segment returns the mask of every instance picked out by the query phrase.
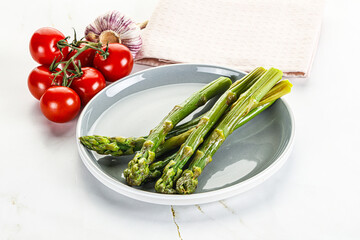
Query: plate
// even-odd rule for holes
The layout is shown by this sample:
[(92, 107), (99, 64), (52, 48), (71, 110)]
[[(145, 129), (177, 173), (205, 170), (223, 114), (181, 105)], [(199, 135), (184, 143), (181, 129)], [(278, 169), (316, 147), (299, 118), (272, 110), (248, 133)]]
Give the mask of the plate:
[[(281, 167), (288, 157), (292, 149), (295, 132), (294, 118), (289, 106), (284, 100), (280, 99), (269, 108), (229, 136), (213, 157), (213, 161), (205, 168), (199, 179), (198, 188), (194, 194), (186, 195), (168, 195), (154, 192), (154, 183), (149, 183), (139, 187), (132, 187), (127, 185), (123, 175), (123, 170), (127, 167), (127, 163), (134, 155), (117, 157), (100, 155), (88, 150), (78, 142), (78, 148), (81, 159), (90, 172), (102, 183), (113, 190), (128, 197), (142, 201), (159, 204), (178, 205), (200, 204), (225, 199), (241, 193), (252, 188), (267, 179)], [(76, 137), (95, 134), (107, 136), (145, 136), (176, 104), (180, 103), (193, 92), (199, 89), (205, 84), (221, 76), (227, 76), (234, 80), (243, 77), (246, 73), (218, 66), (195, 64), (176, 64), (153, 68), (138, 72), (108, 86), (93, 98), (86, 106), (79, 117), (76, 132)], [(197, 110), (190, 118), (206, 110), (206, 104), (204, 108)]]

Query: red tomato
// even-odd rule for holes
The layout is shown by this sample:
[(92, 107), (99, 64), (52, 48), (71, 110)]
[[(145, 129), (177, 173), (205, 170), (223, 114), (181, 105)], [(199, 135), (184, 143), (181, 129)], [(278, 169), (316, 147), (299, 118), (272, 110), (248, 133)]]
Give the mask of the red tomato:
[[(29, 90), (34, 97), (39, 100), (46, 90), (53, 85), (52, 81), (54, 77), (48, 67), (47, 67), (43, 65), (37, 67), (32, 70), (28, 77), (28, 86)], [(62, 79), (62, 76), (58, 76), (55, 80), (56, 83), (61, 83)], [(60, 71), (60, 69), (56, 69), (56, 71)]]
[[(75, 60), (75, 62), (78, 66), (78, 61), (82, 62), (81, 63), (81, 67), (92, 67), (93, 63), (94, 55), (95, 57), (96, 50), (89, 48), (78, 55)], [(66, 62), (78, 52), (75, 50), (71, 50), (67, 55), (65, 59)], [(73, 70), (74, 70), (73, 64), (70, 64), (68, 68), (68, 69)], [(81, 48), (86, 44), (81, 44), (80, 47)]]
[(74, 78), (70, 86), (80, 97), (82, 105), (84, 106), (101, 90), (106, 86), (106, 82), (104, 76), (97, 69), (89, 67), (84, 67), (86, 68), (82, 68), (83, 75), (82, 76), (78, 78)]
[[(97, 68), (104, 76), (107, 81), (113, 82), (130, 74), (133, 67), (133, 58), (131, 53), (127, 47), (119, 43), (109, 43), (108, 48), (109, 55), (105, 60), (98, 52), (95, 56), (93, 64), (95, 68)], [(102, 49), (105, 51), (106, 47), (105, 45)]]
[(63, 123), (71, 120), (76, 117), (80, 110), (81, 104), (80, 98), (75, 91), (70, 88), (63, 86), (53, 86), (48, 88), (43, 95), (40, 100), (40, 106), (41, 110), (45, 117), (54, 122)]
[(53, 62), (54, 58), (58, 58), (60, 62), (62, 57), (68, 55), (68, 47), (62, 49), (63, 56), (60, 51), (57, 47), (57, 42), (65, 38), (65, 36), (59, 31), (53, 28), (48, 27), (44, 27), (39, 29), (32, 35), (29, 46), (30, 52), (33, 59), (40, 64), (49, 65)]

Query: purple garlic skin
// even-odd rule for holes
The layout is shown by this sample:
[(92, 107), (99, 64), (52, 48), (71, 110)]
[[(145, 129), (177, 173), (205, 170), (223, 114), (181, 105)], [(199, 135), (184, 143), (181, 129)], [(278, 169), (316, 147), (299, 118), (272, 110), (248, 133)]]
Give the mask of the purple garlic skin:
[(102, 42), (103, 44), (117, 42), (122, 44), (128, 47), (134, 58), (141, 48), (142, 46), (142, 41), (140, 33), (140, 29), (138, 25), (128, 17), (121, 13), (117, 11), (112, 11), (107, 13), (96, 18), (94, 22), (86, 27), (85, 32), (85, 36), (88, 41), (97, 42)]

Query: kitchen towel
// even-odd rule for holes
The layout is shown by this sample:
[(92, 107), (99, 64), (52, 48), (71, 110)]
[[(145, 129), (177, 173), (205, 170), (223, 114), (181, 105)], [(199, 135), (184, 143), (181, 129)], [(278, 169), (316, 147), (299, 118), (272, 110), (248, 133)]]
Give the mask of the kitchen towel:
[(158, 4), (142, 33), (143, 45), (141, 50), (136, 57), (136, 63), (155, 66), (173, 63), (196, 63), (220, 65), (248, 72), (259, 66), (279, 68), (284, 72), (284, 76), (293, 77), (307, 77), (309, 73), (315, 55), (321, 27), (323, 7), (323, 0), (175, 0), (159, 0)]

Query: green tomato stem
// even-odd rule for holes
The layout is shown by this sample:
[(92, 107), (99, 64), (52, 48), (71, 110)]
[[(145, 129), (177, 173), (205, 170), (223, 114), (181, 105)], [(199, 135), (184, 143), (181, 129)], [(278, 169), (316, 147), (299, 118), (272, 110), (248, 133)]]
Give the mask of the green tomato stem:
[[(54, 61), (51, 66), (51, 70), (52, 69), (56, 68), (59, 64), (65, 64), (63, 68), (59, 71), (52, 74), (54, 75), (53, 81), (55, 81), (56, 77), (62, 74), (63, 74), (63, 77), (62, 86), (70, 87), (72, 80), (73, 79), (77, 77), (81, 77), (83, 73), (82, 73), (81, 69), (81, 65), (80, 61), (78, 66), (75, 62), (75, 60), (80, 54), (89, 49), (93, 49), (99, 52), (104, 57), (109, 55), (108, 51), (104, 51), (101, 47), (102, 47), (102, 43), (100, 42), (96, 43), (85, 41), (78, 41), (74, 43), (70, 44), (66, 41), (69, 38), (64, 38), (66, 39), (60, 40), (57, 44), (58, 48), (61, 49), (67, 47), (77, 51), (71, 58), (66, 61), (61, 61), (55, 64), (56, 60), (55, 58)], [(74, 67), (75, 71), (75, 73), (68, 70), (68, 68), (71, 63)], [(80, 45), (81, 44), (79, 43), (84, 43), (86, 44), (82, 48), (76, 47)], [(72, 74), (68, 74), (69, 71)]]

